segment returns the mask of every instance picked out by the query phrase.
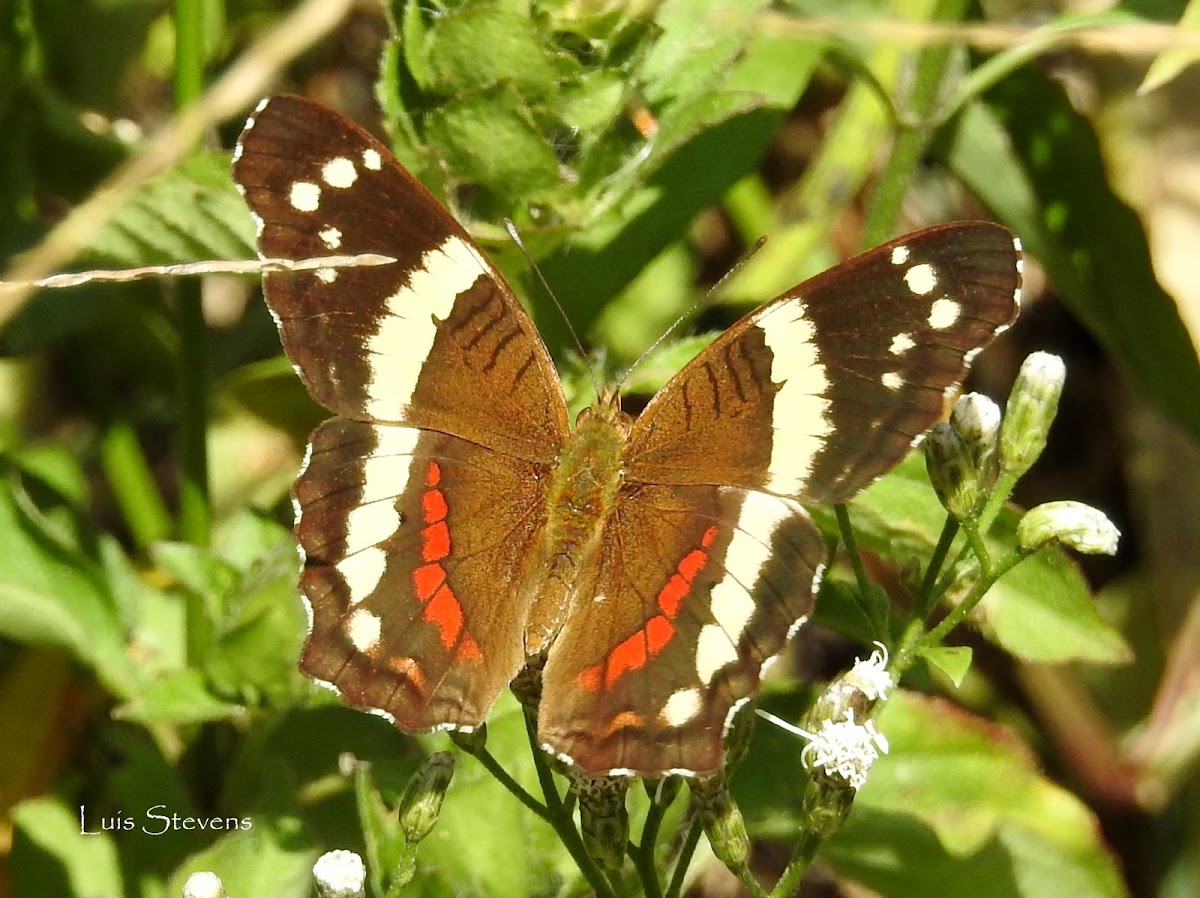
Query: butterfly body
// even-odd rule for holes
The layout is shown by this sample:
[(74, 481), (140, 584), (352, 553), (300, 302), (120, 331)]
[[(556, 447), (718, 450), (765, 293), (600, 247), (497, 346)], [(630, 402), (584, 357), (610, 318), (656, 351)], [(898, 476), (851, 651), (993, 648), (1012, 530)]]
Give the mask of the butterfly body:
[(765, 668), (809, 614), (825, 560), (825, 542), (800, 502), (843, 502), (894, 464), (937, 418), (973, 354), (1015, 316), (1020, 257), (1009, 232), (984, 222), (947, 225), (891, 242), (792, 289), (739, 321), (688, 364), (631, 420), (607, 392), (570, 427), (561, 385), (534, 326), (502, 278), (453, 218), (368, 134), (331, 111), (295, 97), (266, 101), (247, 125), (235, 154), (234, 175), (260, 225), (260, 253), (296, 259), (351, 252), (381, 253), (396, 260), (390, 265), (269, 274), (263, 288), (288, 353), (312, 395), (335, 415), (317, 429), (295, 488), (297, 538), (305, 560), (300, 584), (312, 619), (300, 667), (359, 707), (376, 710), (407, 731), (477, 728), (502, 690), (527, 667), (542, 671), (537, 736), (546, 749), (592, 774), (709, 774), (721, 767), (725, 728), (737, 708), (755, 693)]

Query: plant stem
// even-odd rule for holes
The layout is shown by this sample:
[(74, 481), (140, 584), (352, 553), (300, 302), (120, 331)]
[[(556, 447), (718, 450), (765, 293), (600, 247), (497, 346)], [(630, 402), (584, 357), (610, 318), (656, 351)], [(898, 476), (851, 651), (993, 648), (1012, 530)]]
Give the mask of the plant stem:
[(679, 898), (684, 879), (698, 843), (702, 830), (701, 824), (698, 819), (693, 819), (681, 849), (673, 871), (671, 879), (665, 894), (664, 898)]

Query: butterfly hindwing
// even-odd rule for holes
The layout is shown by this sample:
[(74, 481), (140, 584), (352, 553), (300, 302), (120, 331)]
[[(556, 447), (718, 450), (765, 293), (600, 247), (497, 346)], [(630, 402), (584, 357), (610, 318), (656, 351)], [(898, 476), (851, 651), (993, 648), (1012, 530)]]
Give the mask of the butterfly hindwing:
[(926, 229), (864, 253), (801, 284), (742, 319), (697, 356), (654, 397), (636, 423), (627, 448), (628, 477), (643, 482), (730, 484), (819, 503), (845, 501), (895, 464), (944, 411), (947, 390), (960, 385), (972, 356), (1017, 316), (1020, 249), (1007, 229), (985, 222), (964, 222)]
[(306, 560), (300, 583), (313, 619), (300, 664), (305, 672), (336, 687), (352, 705), (382, 710), (406, 730), (478, 726), (500, 692), (524, 664), (523, 628), (526, 610), (517, 591), (543, 519), (545, 469), (534, 463), (517, 461), (458, 438), (408, 427), (366, 424), (333, 417), (314, 432), (308, 462), (296, 482), (297, 535)]
[(538, 732), (544, 746), (590, 771), (605, 770), (657, 777), (665, 772), (713, 773), (721, 766), (723, 734), (732, 711), (756, 691), (764, 665), (781, 651), (792, 631), (807, 617), (826, 549), (818, 530), (798, 503), (770, 495), (727, 487), (632, 485), (626, 488), (604, 531), (597, 564), (572, 605), (544, 669)]

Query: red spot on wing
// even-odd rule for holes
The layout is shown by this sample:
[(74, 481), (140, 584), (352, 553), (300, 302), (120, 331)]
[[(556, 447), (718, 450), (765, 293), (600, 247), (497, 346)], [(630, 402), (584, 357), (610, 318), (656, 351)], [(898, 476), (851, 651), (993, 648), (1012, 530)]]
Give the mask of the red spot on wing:
[(626, 671), (639, 669), (645, 665), (647, 658), (647, 644), (646, 635), (643, 628), (626, 639), (611, 651), (607, 659), (607, 668), (604, 680), (605, 687), (610, 690), (615, 683)]
[[(422, 544), (421, 553), (423, 564), (415, 568), (412, 574), (412, 580), (417, 597), (424, 604), (423, 619), (437, 627), (440, 641), (448, 651), (454, 651), (456, 659), (474, 661), (482, 659), (482, 650), (474, 638), (464, 631), (464, 613), (461, 603), (449, 584), (446, 568), (441, 562), (450, 556), (452, 549), (451, 535), (448, 523), (449, 506), (445, 494), (439, 487), (442, 476), (440, 466), (436, 461), (429, 461), (425, 482), (427, 488), (421, 496), (422, 521), (425, 525), (421, 531)], [(412, 670), (419, 676), (414, 664)]]
[(441, 564), (431, 563), (416, 568), (413, 573), (413, 581), (418, 597), (423, 603), (428, 601), (445, 581), (446, 577), (445, 571)]
[(658, 655), (669, 643), (676, 632), (671, 620), (676, 617), (684, 601), (690, 592), (697, 577), (708, 563), (711, 548), (720, 532), (716, 525), (708, 527), (701, 538), (700, 547), (689, 551), (678, 563), (677, 568), (660, 591), (656, 600), (662, 613), (650, 618), (642, 627), (609, 652), (604, 662), (584, 669), (576, 678), (577, 685), (586, 692), (597, 692), (602, 687), (610, 690), (625, 672), (643, 668), (651, 657)]
[(463, 616), (461, 605), (448, 586), (442, 585), (426, 605), (423, 616), (425, 620), (437, 626), (440, 634), (440, 640), (445, 648), (450, 649), (454, 647), (462, 630)]
[(661, 614), (648, 621), (645, 628), (650, 656), (657, 655), (669, 642), (675, 632), (674, 626)]
[(659, 594), (657, 601), (658, 605), (667, 617), (674, 618), (677, 614), (681, 605), (691, 588), (690, 581), (677, 572), (668, 581)]
[(422, 559), (427, 562), (434, 562), (446, 558), (450, 553), (451, 546), (449, 529), (446, 521), (442, 520), (425, 527), (422, 531)]
[(716, 525), (708, 527), (701, 539), (701, 547), (689, 551), (678, 564), (676, 571), (668, 580), (657, 597), (658, 606), (668, 618), (672, 619), (676, 616), (683, 601), (689, 593), (696, 578), (703, 570), (709, 559), (709, 550), (715, 541), (719, 531)]
[(444, 495), (440, 490), (430, 489), (422, 495), (422, 508), (423, 520), (427, 523), (437, 522), (445, 519), (448, 512), (448, 506)]

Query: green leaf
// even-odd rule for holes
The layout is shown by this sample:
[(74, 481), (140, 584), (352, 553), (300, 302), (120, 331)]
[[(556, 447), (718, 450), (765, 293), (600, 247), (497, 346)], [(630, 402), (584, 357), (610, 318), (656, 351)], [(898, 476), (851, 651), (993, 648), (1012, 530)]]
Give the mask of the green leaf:
[(104, 831), (97, 819), (86, 820), (87, 833), (83, 834), (79, 807), (68, 807), (58, 798), (27, 799), (12, 810), (13, 845), (9, 862), (15, 894), (45, 896), (60, 898), (90, 898), (96, 896), (115, 898), (125, 895), (123, 879), (116, 845), (111, 835)]
[(135, 266), (181, 263), (217, 259), (242, 259), (254, 257), (254, 227), (243, 200), (234, 189), (230, 179), (228, 154), (209, 153), (190, 157), (177, 166), (145, 182), (110, 220), (89, 247), (89, 255), (109, 265)]
[(942, 646), (927, 647), (919, 653), (927, 662), (945, 675), (956, 687), (960, 686), (969, 670), (973, 655), (972, 651), (969, 647), (961, 646)]
[(1043, 264), (1066, 303), (1144, 393), (1162, 411), (1196, 436), (1200, 436), (1200, 363), (1173, 300), (1156, 281), (1144, 232), (1135, 214), (1109, 188), (1097, 139), (1089, 124), (1074, 111), (1061, 90), (1028, 67), (1010, 77), (994, 92), (1003, 109), (1000, 128), (981, 107), (971, 107), (960, 119), (946, 150), (947, 162), (972, 190), (1019, 232), (1027, 250)]
[(1074, 898), (1113, 898), (1126, 894), (1116, 864), (1101, 839), (1098, 821), (1078, 799), (1041, 774), (1029, 749), (996, 724), (971, 716), (948, 703), (900, 691), (893, 694), (876, 721), (890, 743), (890, 752), (875, 763), (844, 827), (827, 844), (821, 856), (839, 872), (893, 898), (967, 893), (978, 898), (1029, 898), (1070, 894)]
[(107, 689), (120, 698), (133, 694), (138, 677), (126, 649), (125, 631), (112, 596), (106, 588), (99, 564), (62, 539), (62, 534), (49, 524), (11, 471), (0, 470), (0, 586), (0, 634), (19, 641), (62, 647), (93, 671)]
[[(432, 877), (440, 880), (443, 888), (439, 893), (473, 894), (483, 896), (523, 896), (535, 893), (546, 881), (575, 881), (580, 875), (548, 824), (531, 814), (471, 757), (463, 757), (458, 766), (444, 803), (435, 834), (420, 844), (417, 860), (417, 880)], [(507, 691), (489, 717), (487, 747), (527, 790), (540, 797), (521, 711)], [(431, 747), (445, 748), (444, 735), (430, 740)]]
[[(1200, 61), (1200, 50), (1193, 41), (1190, 45), (1169, 47), (1161, 52), (1151, 64), (1138, 90), (1138, 95), (1143, 95), (1177, 78), (1184, 70)], [(1181, 37), (1188, 36), (1194, 38), (1200, 34), (1200, 0), (1190, 0), (1179, 18), (1177, 34)]]
[(143, 726), (194, 724), (220, 720), (236, 719), (245, 715), (244, 706), (224, 701), (213, 695), (209, 689), (205, 678), (198, 670), (185, 669), (161, 677), (142, 689), (133, 700), (117, 708), (113, 713), (114, 718), (135, 722)]
[[(552, 148), (531, 117), (523, 99), (511, 84), (503, 83), (462, 95), (431, 112), (427, 126), (427, 138), (438, 146), (445, 159), (464, 178), (488, 186), (498, 193), (503, 191), (504, 210), (526, 194), (548, 188), (559, 182), (559, 164)], [(479, 209), (479, 214), (488, 217), (488, 209)]]
[(311, 869), (321, 851), (302, 838), (296, 820), (245, 817), (250, 827), (229, 832), (210, 846), (190, 857), (185, 865), (177, 870), (168, 886), (168, 894), (179, 895), (188, 876), (196, 871), (212, 871), (221, 878), (229, 896), (270, 896), (274, 898), (310, 898), (313, 887)]

